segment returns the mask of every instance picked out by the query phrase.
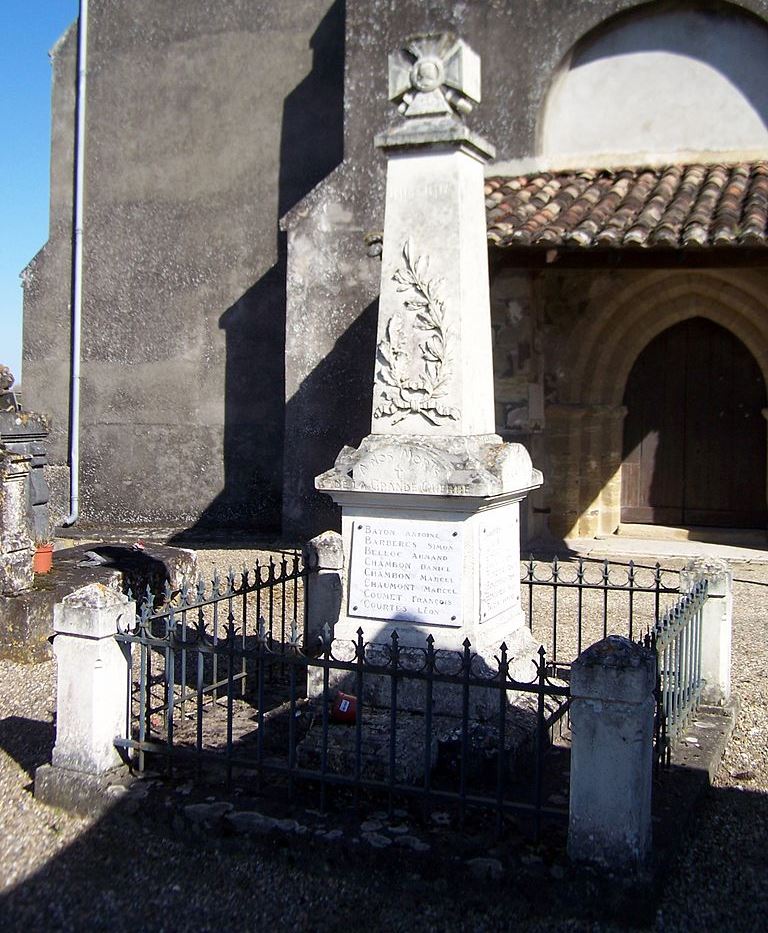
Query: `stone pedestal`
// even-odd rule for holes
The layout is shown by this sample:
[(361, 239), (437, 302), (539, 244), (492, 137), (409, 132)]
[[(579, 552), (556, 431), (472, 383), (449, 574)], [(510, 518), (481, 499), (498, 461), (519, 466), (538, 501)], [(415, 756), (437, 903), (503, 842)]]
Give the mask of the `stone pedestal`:
[(128, 704), (131, 658), (128, 646), (119, 644), (115, 638), (122, 620), (123, 628), (135, 615), (135, 604), (122, 594), (99, 584), (91, 584), (67, 596), (54, 609), (54, 650), (57, 661), (57, 711), (56, 738), (51, 765), (38, 769), (35, 780), (35, 795), (48, 803), (81, 811), (97, 808), (105, 786), (113, 779), (112, 775), (123, 763), (114, 744), (115, 738), (128, 738)]
[(122, 594), (99, 584), (91, 584), (65, 597), (54, 609), (54, 650), (57, 661), (57, 727), (52, 759), (53, 766), (96, 774), (108, 771), (122, 763), (114, 744), (115, 737), (127, 737), (129, 650), (115, 639), (122, 618), (124, 627), (135, 615), (135, 604)]
[(703, 578), (708, 581), (707, 598), (702, 608), (701, 637), (701, 675), (703, 682), (702, 699), (706, 704), (723, 705), (728, 702), (731, 692), (732, 606), (733, 599), (732, 594), (733, 575), (727, 562), (712, 558), (699, 558), (688, 562), (680, 575), (681, 591), (690, 592)]
[(520, 445), (503, 444), (495, 435), (477, 438), (391, 437), (370, 435), (357, 450), (345, 447), (332, 470), (317, 478), (317, 488), (329, 493), (342, 508), (342, 536), (345, 556), (345, 599), (333, 637), (354, 640), (360, 627), (366, 641), (387, 642), (396, 629), (401, 646), (423, 648), (430, 634), (437, 649), (460, 650), (467, 637), (475, 651), (493, 651), (504, 639), (514, 655), (514, 632), (527, 653), (534, 647), (524, 623), (519, 586), (519, 501), (541, 482), (541, 474), (532, 468), (529, 456)]

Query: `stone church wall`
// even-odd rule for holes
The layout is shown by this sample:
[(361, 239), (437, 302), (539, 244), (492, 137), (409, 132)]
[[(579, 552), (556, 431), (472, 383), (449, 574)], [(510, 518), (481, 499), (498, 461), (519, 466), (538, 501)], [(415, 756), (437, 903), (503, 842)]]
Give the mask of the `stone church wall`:
[[(260, 0), (184, 0), (92, 0), (86, 174), (82, 429), (82, 512), (91, 521), (230, 524), (302, 538), (338, 524), (333, 504), (314, 490), (313, 477), (329, 468), (342, 445), (357, 443), (368, 430), (379, 267), (366, 235), (382, 231), (384, 161), (373, 147), (373, 133), (387, 126), (393, 115), (386, 101), (386, 55), (412, 32), (455, 30), (483, 57), (483, 99), (470, 124), (497, 146), (499, 162), (523, 166), (539, 152), (539, 123), (553, 79), (578, 38), (618, 13), (644, 6), (636, 0), (513, 2), (509, 0), (345, 0), (286, 0), (282, 5)], [(579, 452), (564, 424), (574, 400), (560, 394), (560, 362), (570, 353), (568, 328), (600, 289), (613, 289), (613, 273), (520, 270), (498, 273), (492, 289), (498, 430), (506, 438), (523, 440), (552, 485)], [(51, 461), (62, 469), (67, 460), (70, 320), (69, 313), (76, 31), (72, 28), (54, 50), (51, 236), (26, 272), (24, 386), (29, 406), (52, 415)], [(584, 494), (570, 488), (565, 511), (577, 521)], [(768, 0), (745, 0), (735, 5), (768, 16)], [(532, 496), (533, 513), (546, 517), (551, 504)]]
[[(284, 373), (285, 242), (278, 220), (341, 161), (343, 124), (343, 3), (321, 0), (279, 4), (257, 0), (229, 0), (214, 4), (197, 0), (93, 0), (90, 5), (85, 194), (81, 502), (83, 520), (103, 522), (213, 523), (279, 529), (282, 474)], [(70, 260), (74, 118), (77, 32), (74, 25), (54, 53), (51, 237), (26, 274), (24, 383), (29, 403), (53, 415), (52, 462), (66, 464), (68, 436)]]

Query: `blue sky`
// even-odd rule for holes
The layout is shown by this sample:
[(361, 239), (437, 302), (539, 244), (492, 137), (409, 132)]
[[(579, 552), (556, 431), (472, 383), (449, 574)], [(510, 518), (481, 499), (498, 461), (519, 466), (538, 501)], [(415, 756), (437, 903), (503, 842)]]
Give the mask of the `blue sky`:
[(70, 23), (77, 17), (78, 0), (0, 0), (3, 16), (0, 52), (0, 125), (5, 127), (0, 156), (0, 362), (9, 365), (18, 378), (20, 374), (22, 301), (19, 273), (46, 241), (48, 234), (51, 70), (48, 52)]

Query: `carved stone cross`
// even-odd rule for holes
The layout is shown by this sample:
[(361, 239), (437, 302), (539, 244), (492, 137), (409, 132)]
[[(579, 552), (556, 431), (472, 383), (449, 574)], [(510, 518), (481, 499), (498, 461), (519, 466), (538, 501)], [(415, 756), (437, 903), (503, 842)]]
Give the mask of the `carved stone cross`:
[(458, 114), (463, 116), (471, 112), (474, 103), (480, 102), (480, 57), (461, 40), (456, 39), (451, 33), (438, 36), (421, 36), (412, 38), (404, 47), (389, 55), (389, 98), (398, 105), (399, 112), (406, 117), (422, 117)]

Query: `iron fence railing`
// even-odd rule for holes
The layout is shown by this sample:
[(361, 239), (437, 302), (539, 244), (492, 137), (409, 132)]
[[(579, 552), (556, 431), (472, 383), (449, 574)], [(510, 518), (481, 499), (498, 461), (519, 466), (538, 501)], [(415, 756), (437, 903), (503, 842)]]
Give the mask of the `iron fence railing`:
[[(116, 743), (133, 754), (140, 771), (150, 755), (169, 770), (189, 764), (201, 771), (211, 765), (223, 768), (228, 784), (244, 775), (256, 793), (314, 794), (322, 808), (331, 789), (359, 799), (361, 794), (385, 796), (391, 809), (395, 801), (418, 800), (425, 809), (455, 807), (462, 822), (469, 807), (494, 817), (498, 829), (506, 813), (527, 814), (536, 833), (543, 817), (565, 817), (565, 807), (548, 802), (552, 786), (562, 781), (562, 764), (548, 770), (552, 734), (569, 709), (569, 685), (553, 679), (544, 647), (530, 661), (531, 681), (518, 681), (510, 673), (513, 660), (503, 644), (492, 657), (476, 653), (467, 640), (462, 651), (437, 650), (431, 637), (419, 648), (401, 646), (396, 632), (386, 644), (366, 644), (360, 631), (356, 642), (332, 641), (327, 630), (318, 654), (304, 646), (299, 607), (307, 571), (296, 566), (285, 573), (271, 572), (272, 587), (296, 580), (297, 589), (289, 588), (285, 638), (277, 639), (265, 616), (257, 617), (255, 629), (245, 624), (243, 587), (230, 577), (205, 600), (203, 591), (169, 594), (169, 603), (155, 611), (147, 601), (132, 627), (116, 636), (121, 643), (137, 648), (131, 681), (131, 738)], [(334, 708), (346, 689), (356, 710), (352, 724), (337, 723)]]
[(702, 635), (702, 617), (704, 605), (708, 597), (708, 581), (704, 579), (696, 583), (691, 591), (680, 596), (679, 600), (662, 615), (651, 630), (648, 642), (656, 651), (658, 663), (658, 677), (657, 756), (660, 761), (669, 764), (672, 747), (679, 741), (690, 722), (701, 700), (703, 684), (701, 673)]
[(622, 564), (580, 559), (573, 561), (547, 561), (530, 559), (523, 564), (521, 578), (523, 601), (529, 627), (536, 639), (547, 645), (549, 663), (563, 675), (582, 650), (610, 634), (623, 635), (632, 639), (652, 627), (680, 595), (679, 572), (662, 568), (659, 562), (651, 566), (636, 564), (632, 561)]
[[(437, 650), (430, 638), (419, 648), (401, 646), (397, 633), (385, 644), (335, 641), (327, 630), (319, 646), (307, 644), (305, 625), (311, 569), (293, 555), (193, 586), (146, 595), (133, 624), (116, 638), (134, 649), (129, 684), (131, 737), (118, 743), (142, 771), (149, 755), (170, 770), (190, 764), (199, 771), (211, 765), (223, 768), (228, 782), (244, 777), (258, 793), (307, 791), (324, 807), (328, 793), (385, 795), (391, 810), (395, 800), (418, 799), (427, 810), (437, 805), (456, 807), (462, 820), (469, 807), (488, 813), (499, 826), (507, 812), (528, 813), (537, 832), (543, 816), (565, 816), (556, 790), (548, 758), (566, 755), (567, 742), (553, 748), (552, 737), (565, 721), (570, 705), (569, 666), (584, 648), (611, 633), (636, 638), (643, 629), (659, 654), (658, 749), (667, 750), (679, 736), (700, 697), (701, 608), (706, 597), (706, 585), (681, 596), (678, 574), (655, 565), (528, 561), (522, 568), (523, 599), (534, 640), (544, 645), (531, 661), (531, 679), (518, 680), (509, 674), (514, 661), (503, 644), (490, 658), (465, 642), (462, 651)], [(351, 725), (337, 723), (338, 703), (343, 694), (357, 709)], [(562, 781), (564, 761), (554, 768)]]
[[(303, 645), (306, 639), (307, 577), (315, 569), (306, 565), (296, 552), (277, 561), (272, 558), (221, 576), (216, 572), (208, 585), (202, 577), (194, 585), (187, 582), (174, 591), (167, 582), (162, 592), (154, 593), (148, 588), (137, 605), (137, 622), (146, 632), (164, 630), (174, 633), (178, 643), (173, 653), (169, 644), (139, 643), (139, 650), (133, 672), (137, 679), (134, 699), (149, 717), (177, 705), (185, 714), (187, 703), (209, 697), (215, 700), (228, 685), (230, 675), (241, 694), (247, 689), (248, 670), (243, 660), (240, 670), (221, 675), (219, 641), (235, 626), (242, 649), (252, 642), (260, 630), (272, 653), (282, 655), (288, 646)], [(187, 641), (197, 641), (201, 636), (210, 640), (213, 651), (187, 651)]]

